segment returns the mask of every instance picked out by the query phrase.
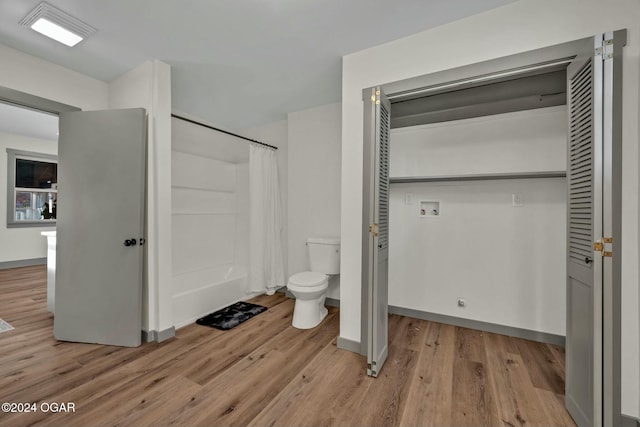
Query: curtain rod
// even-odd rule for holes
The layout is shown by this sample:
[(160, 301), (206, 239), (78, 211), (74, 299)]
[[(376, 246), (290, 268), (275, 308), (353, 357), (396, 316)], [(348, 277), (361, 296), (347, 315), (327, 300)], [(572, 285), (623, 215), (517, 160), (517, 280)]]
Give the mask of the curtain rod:
[(226, 134), (246, 140), (272, 149), (277, 150), (278, 147), (268, 144), (246, 137), (218, 128), (199, 122), (171, 113), (171, 117), (181, 120), (207, 128), (213, 130)]

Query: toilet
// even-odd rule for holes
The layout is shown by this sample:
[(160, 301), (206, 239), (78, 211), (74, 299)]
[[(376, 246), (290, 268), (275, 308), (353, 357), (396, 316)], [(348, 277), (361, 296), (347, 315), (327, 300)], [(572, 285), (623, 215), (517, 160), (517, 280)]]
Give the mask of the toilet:
[(329, 275), (339, 275), (340, 255), (340, 242), (339, 238), (315, 237), (307, 240), (310, 271), (306, 271), (295, 274), (289, 278), (287, 287), (296, 299), (293, 317), (292, 326), (299, 329), (310, 329), (316, 327), (326, 316), (328, 312), (324, 304), (328, 287)]

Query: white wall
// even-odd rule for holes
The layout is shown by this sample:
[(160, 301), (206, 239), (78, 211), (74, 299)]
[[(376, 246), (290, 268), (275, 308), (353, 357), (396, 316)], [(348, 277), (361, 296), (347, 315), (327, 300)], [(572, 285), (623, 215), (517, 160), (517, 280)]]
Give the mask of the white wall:
[[(389, 304), (396, 306), (559, 335), (565, 335), (566, 229), (566, 180), (562, 178), (540, 179), (431, 183), (391, 184), (390, 201)], [(566, 169), (566, 107), (557, 107), (396, 129), (391, 132), (391, 176), (439, 176), (558, 170)], [(420, 201), (438, 201), (440, 210), (438, 217), (419, 217)], [(522, 207), (512, 207), (512, 194), (521, 195)], [(462, 309), (457, 306), (457, 297), (465, 298), (466, 306)]]
[[(623, 96), (623, 256), (622, 301), (623, 331), (622, 397), (623, 413), (640, 417), (640, 320), (638, 316), (638, 227), (639, 223), (638, 210), (638, 142), (640, 39), (640, 3), (635, 0), (610, 0), (604, 8), (600, 0), (522, 0), (512, 4), (445, 25), (402, 39), (343, 57), (342, 112), (342, 194), (341, 217), (342, 240), (340, 336), (344, 339), (360, 341), (361, 230), (363, 113), (362, 90), (368, 87), (437, 72), (580, 39), (600, 32), (628, 28), (628, 42), (624, 51)], [(436, 49), (437, 55), (425, 54)]]
[[(288, 259), (290, 275), (309, 269), (306, 241), (308, 237), (340, 236), (340, 215), (341, 104), (332, 104), (288, 114), (288, 201)], [(330, 279), (328, 297), (339, 300), (339, 275)]]
[(433, 176), (520, 172), (553, 171), (566, 170), (566, 106), (560, 106), (442, 123), (393, 129), (390, 150), (390, 177), (417, 176)]
[(46, 238), (41, 236), (40, 232), (55, 230), (55, 227), (7, 228), (7, 210), (6, 206), (7, 194), (7, 170), (8, 162), (6, 148), (57, 155), (57, 141), (32, 138), (21, 135), (9, 134), (0, 132), (0, 243), (0, 263), (7, 261), (24, 260), (43, 258), (47, 257), (47, 247)]
[(147, 61), (109, 84), (109, 108), (134, 108), (141, 107), (146, 109), (148, 120), (147, 159), (147, 213), (146, 222), (147, 234), (145, 280), (143, 300), (143, 331), (165, 331), (174, 326), (173, 322), (171, 294), (171, 107), (170, 66), (159, 61)]
[[(393, 184), (390, 196), (389, 305), (565, 336), (566, 232), (566, 182), (564, 178), (542, 179), (430, 183)], [(440, 210), (439, 217), (419, 217), (419, 201), (439, 201)], [(520, 194), (525, 203), (523, 207), (512, 207), (512, 194)], [(463, 310), (457, 307), (457, 297), (463, 297), (467, 303)], [(405, 193), (412, 193), (412, 204), (405, 204)]]
[(71, 70), (0, 44), (0, 82), (0, 86), (24, 92), (54, 101), (74, 106), (83, 109), (91, 110), (108, 108), (108, 84)]
[(173, 283), (172, 287), (174, 324), (179, 328), (202, 316), (236, 302), (245, 297), (248, 266), (249, 191), (248, 170), (249, 145), (244, 140), (176, 119), (172, 119), (172, 205)]

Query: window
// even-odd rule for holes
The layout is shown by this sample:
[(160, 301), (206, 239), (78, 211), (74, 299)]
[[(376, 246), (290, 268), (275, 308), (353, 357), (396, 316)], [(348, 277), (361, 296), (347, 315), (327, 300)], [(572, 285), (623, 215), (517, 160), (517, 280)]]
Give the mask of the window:
[(8, 159), (7, 216), (7, 227), (51, 226), (55, 224), (56, 216), (57, 192), (57, 156), (53, 155), (7, 149)]

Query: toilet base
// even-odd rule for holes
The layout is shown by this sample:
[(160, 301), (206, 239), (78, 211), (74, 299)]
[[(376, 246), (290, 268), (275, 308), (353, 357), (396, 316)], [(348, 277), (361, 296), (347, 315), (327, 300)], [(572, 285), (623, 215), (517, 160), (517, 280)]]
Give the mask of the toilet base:
[(326, 298), (324, 295), (320, 297), (312, 300), (303, 300), (296, 298), (292, 322), (292, 326), (298, 329), (310, 329), (318, 326), (327, 315), (328, 311), (324, 304)]

